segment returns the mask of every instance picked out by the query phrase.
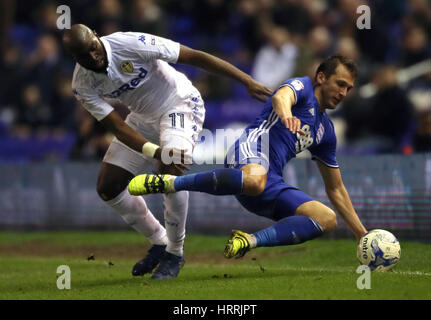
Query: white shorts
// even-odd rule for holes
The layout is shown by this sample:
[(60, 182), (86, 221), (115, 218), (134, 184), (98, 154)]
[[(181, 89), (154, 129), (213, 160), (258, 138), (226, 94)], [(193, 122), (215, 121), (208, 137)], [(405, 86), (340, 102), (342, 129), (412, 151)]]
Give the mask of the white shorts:
[[(193, 153), (193, 149), (195, 145), (204, 122), (205, 112), (204, 104), (199, 92), (196, 91), (187, 98), (173, 105), (171, 109), (157, 118), (147, 118), (143, 115), (137, 114), (132, 112), (127, 117), (125, 122), (151, 142), (167, 148), (174, 148), (184, 150), (187, 155), (191, 157)], [(104, 157), (103, 161), (120, 167), (130, 172), (136, 176), (141, 173), (155, 171), (157, 167), (157, 160), (148, 157), (130, 148), (116, 138), (114, 138), (109, 147)]]

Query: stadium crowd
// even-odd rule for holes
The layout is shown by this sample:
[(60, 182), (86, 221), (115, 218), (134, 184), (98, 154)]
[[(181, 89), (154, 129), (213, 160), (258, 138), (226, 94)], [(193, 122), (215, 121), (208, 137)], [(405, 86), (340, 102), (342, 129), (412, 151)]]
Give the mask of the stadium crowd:
[[(165, 37), (191, 47), (209, 52), (230, 62), (273, 89), (288, 78), (306, 75), (313, 76), (316, 67), (321, 59), (337, 52), (353, 58), (359, 66), (359, 75), (352, 94), (331, 116), (336, 124), (339, 140), (339, 152), (347, 154), (407, 153), (431, 151), (431, 70), (405, 83), (399, 81), (399, 71), (431, 58), (431, 3), (426, 0), (241, 0), (234, 1), (222, 0), (128, 0), (87, 0), (65, 1), (5, 0), (0, 3), (0, 160), (7, 161), (54, 159), (94, 160), (102, 157), (112, 137), (76, 102), (71, 90), (71, 80), (74, 64), (61, 45), (62, 30), (57, 29), (57, 6), (64, 4), (70, 6), (72, 23), (83, 23), (95, 29), (100, 36), (119, 31), (140, 31)], [(262, 105), (250, 99), (242, 86), (228, 79), (204, 73), (195, 68), (177, 65), (177, 69), (187, 74), (201, 93), (207, 105), (206, 128), (212, 130), (250, 121), (258, 114)], [(371, 29), (359, 29), (356, 24), (359, 16), (356, 9), (364, 3), (371, 8)], [(375, 85), (372, 94), (363, 94), (360, 87), (369, 83)], [(128, 112), (125, 106), (117, 105), (124, 115)]]

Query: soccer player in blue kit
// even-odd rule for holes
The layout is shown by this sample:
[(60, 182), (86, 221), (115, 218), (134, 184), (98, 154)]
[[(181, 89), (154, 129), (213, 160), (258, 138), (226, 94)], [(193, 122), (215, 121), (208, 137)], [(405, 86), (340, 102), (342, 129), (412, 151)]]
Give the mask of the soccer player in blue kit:
[(324, 110), (333, 109), (342, 101), (353, 86), (357, 71), (353, 60), (340, 55), (335, 55), (328, 58), (319, 65), (313, 82), (309, 77), (289, 79), (277, 89), (266, 103), (260, 116), (249, 126), (228, 152), (225, 162), (225, 169), (217, 169), (210, 171), (182, 176), (160, 175), (140, 175), (131, 180), (128, 189), (131, 194), (136, 195), (151, 193), (169, 193), (184, 190), (205, 192), (216, 195), (235, 195), (244, 208), (256, 214), (277, 221), (272, 226), (251, 234), (234, 229), (224, 252), (226, 258), (241, 257), (252, 248), (267, 246), (275, 246), (299, 244), (320, 236), (324, 233), (335, 229), (337, 225), (336, 214), (332, 209), (296, 188), (284, 182), (282, 175), (282, 170), (286, 163), (298, 153), (308, 149), (316, 162), (324, 182), (326, 192), (335, 210), (343, 219), (358, 241), (367, 231), (356, 213), (342, 179), (336, 157), (336, 139), (333, 124)]

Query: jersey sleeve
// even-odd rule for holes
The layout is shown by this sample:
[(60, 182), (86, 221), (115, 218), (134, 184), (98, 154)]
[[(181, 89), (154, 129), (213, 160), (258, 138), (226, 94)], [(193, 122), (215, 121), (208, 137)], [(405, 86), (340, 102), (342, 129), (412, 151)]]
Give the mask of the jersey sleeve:
[(312, 156), (312, 160), (317, 160), (329, 167), (338, 168), (339, 166), (336, 157), (336, 149), (337, 143), (335, 134), (332, 127), (332, 131), (329, 137), (326, 137), (321, 143), (309, 148), (309, 150)]
[(310, 94), (310, 89), (311, 91), (313, 90), (311, 82), (306, 78), (294, 78), (288, 80), (281, 85), (280, 88), (286, 86), (290, 87), (293, 91), (295, 95), (295, 101), (294, 105), (299, 104), (308, 99), (308, 95)]
[(84, 77), (79, 70), (79, 65), (75, 70), (72, 82), (72, 89), (75, 97), (91, 115), (99, 121), (103, 119), (110, 113), (115, 109), (105, 101), (93, 90), (91, 88), (90, 80), (85, 81)]
[(180, 44), (171, 40), (161, 37), (155, 36), (150, 34), (142, 33), (132, 33), (135, 38), (136, 44), (136, 49), (139, 56), (146, 61), (154, 60), (159, 59), (168, 62), (172, 63), (176, 63), (178, 59), (180, 51)]

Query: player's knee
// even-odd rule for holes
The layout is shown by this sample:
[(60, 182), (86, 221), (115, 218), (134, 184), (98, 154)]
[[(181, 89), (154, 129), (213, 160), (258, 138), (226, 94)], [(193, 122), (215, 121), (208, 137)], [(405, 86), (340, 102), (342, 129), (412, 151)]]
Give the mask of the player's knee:
[(111, 182), (101, 177), (98, 178), (96, 190), (100, 198), (104, 201), (108, 201), (113, 199), (119, 195), (124, 190), (127, 185), (127, 183), (119, 183)]
[(264, 190), (266, 186), (267, 178), (267, 173), (266, 169), (262, 166), (258, 164), (248, 164), (241, 168), (243, 175), (243, 194), (250, 196), (257, 196), (261, 194)]
[(322, 217), (321, 225), (325, 232), (332, 231), (336, 229), (337, 227), (337, 220), (335, 212), (329, 208), (328, 207), (327, 211)]
[(249, 176), (246, 178), (244, 178), (244, 185), (243, 190), (244, 188), (244, 194), (251, 196), (257, 196), (261, 194), (264, 190), (266, 185), (267, 179), (266, 175), (256, 175), (254, 176)]
[(98, 181), (97, 184), (96, 190), (99, 196), (102, 200), (107, 201), (112, 199), (115, 198), (115, 197), (110, 189), (107, 185), (100, 181)]

